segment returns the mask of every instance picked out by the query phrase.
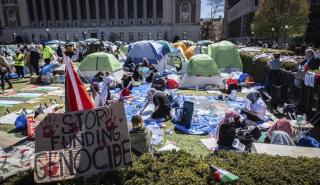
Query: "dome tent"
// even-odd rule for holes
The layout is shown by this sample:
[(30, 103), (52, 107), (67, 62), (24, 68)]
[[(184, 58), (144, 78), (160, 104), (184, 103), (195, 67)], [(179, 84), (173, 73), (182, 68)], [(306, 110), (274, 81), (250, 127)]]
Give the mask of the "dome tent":
[(225, 72), (242, 71), (243, 67), (242, 63), (238, 49), (234, 44), (229, 41), (220, 41), (222, 42), (215, 43), (208, 46), (208, 55), (212, 57), (218, 66), (221, 72)]
[(162, 45), (163, 47), (162, 52), (163, 56), (164, 56), (169, 53), (178, 52), (178, 50), (171, 45), (168, 41), (160, 40), (156, 41), (155, 42)]
[(89, 55), (84, 58), (81, 62), (78, 69), (90, 82), (96, 74), (96, 73), (100, 71), (105, 72), (107, 71), (112, 73), (112, 74), (118, 82), (121, 78), (123, 74), (122, 68), (122, 64), (116, 59), (114, 55), (107, 53), (102, 52), (98, 52)]
[(139, 63), (143, 62), (143, 58), (146, 58), (152, 64), (157, 64), (159, 60), (163, 57), (162, 52), (163, 46), (153, 41), (138, 41), (140, 42), (136, 42), (129, 45), (128, 51), (128, 55), (127, 57), (132, 59), (135, 63)]
[(221, 88), (223, 88), (224, 87), (223, 78), (220, 73), (220, 71), (217, 65), (214, 60), (210, 56), (203, 54), (197, 54), (192, 57), (189, 62), (188, 65), (183, 73), (181, 77), (180, 86), (180, 88), (194, 88), (198, 87), (200, 88), (206, 85), (216, 85)]

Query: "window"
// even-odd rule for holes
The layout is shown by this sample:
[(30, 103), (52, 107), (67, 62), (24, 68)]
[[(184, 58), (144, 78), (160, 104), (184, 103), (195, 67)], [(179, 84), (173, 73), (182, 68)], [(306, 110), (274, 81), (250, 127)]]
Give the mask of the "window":
[(41, 9), (42, 11), (42, 0), (36, 0), (37, 10), (39, 20), (42, 21), (43, 19), (43, 15)]
[(62, 5), (63, 15), (64, 20), (68, 20), (68, 4), (67, 0), (63, 0), (61, 1)]
[(182, 3), (180, 9), (180, 22), (183, 23), (187, 23), (191, 22), (191, 18), (190, 20), (191, 14), (191, 7), (189, 3), (189, 2), (186, 1)]
[(60, 20), (59, 7), (58, 1), (56, 0), (51, 0), (53, 1), (54, 11), (53, 10), (55, 18), (56, 20)]
[(115, 4), (114, 0), (109, 0), (109, 18), (111, 19), (115, 19)]
[(89, 5), (90, 9), (90, 18), (92, 19), (96, 19), (96, 6), (95, 1), (90, 1)]
[(101, 40), (105, 40), (105, 36), (104, 32), (101, 32)]
[(33, 0), (29, 0), (27, 1), (28, 7), (28, 11), (30, 18), (31, 21), (34, 21), (35, 19), (34, 11), (33, 4)]
[(148, 40), (152, 40), (153, 38), (152, 32), (148, 32)]
[(119, 19), (124, 19), (124, 0), (118, 0), (118, 7)]
[(124, 41), (124, 32), (121, 32), (119, 33), (120, 37), (120, 41)]
[(157, 6), (156, 4), (157, 10), (157, 18), (162, 18), (163, 16), (163, 0), (157, 0)]
[(183, 38), (182, 36), (183, 40), (187, 40), (188, 38), (188, 32), (186, 31), (183, 32)]
[(143, 40), (143, 32), (138, 32), (138, 40)]
[(147, 0), (147, 18), (152, 18), (153, 16), (153, 0)]
[(106, 17), (105, 2), (105, 0), (99, 0), (99, 9), (100, 17), (101, 19), (105, 19)]
[(137, 0), (137, 14), (138, 18), (143, 18), (143, 12), (144, 14), (143, 10), (144, 12), (143, 7), (143, 0), (139, 0), (138, 2)]
[(133, 0), (127, 0), (128, 8), (128, 17), (129, 19), (132, 18), (130, 19), (134, 18), (134, 5)]
[(157, 40), (162, 40), (163, 39), (162, 32), (157, 32)]
[(134, 33), (133, 32), (129, 32), (129, 42), (133, 42), (134, 40)]
[(78, 14), (77, 7), (77, 0), (71, 0), (71, 6), (72, 18), (73, 20), (77, 20), (78, 19), (77, 14)]
[(86, 0), (80, 0), (80, 4), (81, 14), (81, 19), (87, 19), (86, 10)]
[(47, 21), (48, 19), (50, 22), (51, 18), (51, 13), (50, 2), (48, 1), (44, 1), (45, 8), (46, 14)]

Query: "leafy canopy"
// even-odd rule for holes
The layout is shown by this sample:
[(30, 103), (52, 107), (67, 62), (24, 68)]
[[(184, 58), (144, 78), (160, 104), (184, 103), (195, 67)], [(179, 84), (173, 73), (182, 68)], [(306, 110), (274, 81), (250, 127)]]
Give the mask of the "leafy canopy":
[[(269, 36), (273, 35), (276, 39), (283, 37), (285, 33), (285, 26), (288, 25), (287, 36), (290, 37), (302, 36), (305, 32), (307, 25), (308, 21), (309, 9), (309, 3), (305, 0), (262, 0), (260, 5), (255, 15), (254, 21), (252, 27), (256, 36)], [(274, 32), (272, 32), (272, 28), (274, 28)]]

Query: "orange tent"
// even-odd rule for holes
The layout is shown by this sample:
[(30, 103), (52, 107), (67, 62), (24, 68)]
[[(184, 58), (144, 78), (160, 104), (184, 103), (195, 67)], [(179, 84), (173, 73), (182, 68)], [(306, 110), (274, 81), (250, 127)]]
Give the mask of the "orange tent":
[(196, 46), (190, 46), (184, 53), (187, 59), (189, 60), (194, 54), (194, 53)]
[(177, 43), (173, 43), (173, 46), (176, 48), (181, 48), (184, 54), (185, 54), (188, 48), (183, 42), (175, 42)]

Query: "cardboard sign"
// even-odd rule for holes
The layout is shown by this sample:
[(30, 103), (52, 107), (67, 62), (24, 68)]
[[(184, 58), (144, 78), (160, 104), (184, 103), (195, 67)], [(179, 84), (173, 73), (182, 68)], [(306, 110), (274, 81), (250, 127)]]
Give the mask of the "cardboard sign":
[(71, 112), (62, 114), (50, 114), (42, 120), (36, 129), (35, 144), (35, 152), (34, 177), (35, 181), (39, 183), (70, 179), (77, 177), (94, 175), (103, 172), (120, 168), (131, 163), (131, 154), (129, 137), (127, 124), (123, 102), (118, 102), (106, 107), (101, 107), (91, 110), (75, 112)]
[(27, 130), (28, 140), (33, 140), (35, 136), (35, 134), (36, 122), (33, 115), (27, 115)]

